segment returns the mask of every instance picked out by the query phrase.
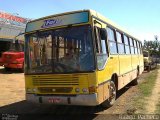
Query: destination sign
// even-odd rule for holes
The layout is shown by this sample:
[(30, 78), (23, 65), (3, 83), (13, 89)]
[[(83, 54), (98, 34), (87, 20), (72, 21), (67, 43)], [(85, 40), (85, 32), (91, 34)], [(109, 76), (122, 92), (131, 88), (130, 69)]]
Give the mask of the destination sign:
[(26, 32), (30, 32), (32, 31), (39, 30), (51, 27), (63, 26), (65, 25), (76, 24), (85, 23), (89, 21), (89, 13), (87, 12), (76, 12), (78, 13), (67, 14), (53, 17), (49, 17), (45, 19), (41, 19), (36, 21), (32, 21), (27, 24), (26, 28)]

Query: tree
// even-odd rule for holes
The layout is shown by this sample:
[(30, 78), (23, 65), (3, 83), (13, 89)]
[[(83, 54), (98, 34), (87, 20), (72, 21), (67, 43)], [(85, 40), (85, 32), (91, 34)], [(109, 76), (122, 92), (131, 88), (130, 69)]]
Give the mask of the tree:
[(148, 41), (144, 40), (144, 44), (143, 48), (144, 50), (148, 50), (149, 51), (151, 55), (159, 56), (160, 58), (160, 41), (158, 40), (158, 36), (156, 35), (153, 37), (156, 39)]

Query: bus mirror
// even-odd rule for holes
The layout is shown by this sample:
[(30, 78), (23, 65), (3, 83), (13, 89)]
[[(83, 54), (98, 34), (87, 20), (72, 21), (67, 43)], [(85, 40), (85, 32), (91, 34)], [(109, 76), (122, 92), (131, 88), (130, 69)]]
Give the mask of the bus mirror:
[(105, 28), (101, 28), (100, 31), (101, 39), (106, 40), (107, 38), (107, 32)]

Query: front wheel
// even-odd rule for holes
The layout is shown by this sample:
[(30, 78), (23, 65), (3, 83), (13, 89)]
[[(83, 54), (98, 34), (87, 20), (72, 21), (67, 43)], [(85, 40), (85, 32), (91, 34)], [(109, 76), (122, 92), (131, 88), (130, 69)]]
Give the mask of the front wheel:
[(115, 104), (116, 96), (116, 89), (115, 84), (112, 80), (110, 83), (109, 91), (109, 95), (110, 95), (108, 99), (102, 103), (102, 106), (105, 107), (109, 108), (109, 107), (113, 106), (114, 102)]

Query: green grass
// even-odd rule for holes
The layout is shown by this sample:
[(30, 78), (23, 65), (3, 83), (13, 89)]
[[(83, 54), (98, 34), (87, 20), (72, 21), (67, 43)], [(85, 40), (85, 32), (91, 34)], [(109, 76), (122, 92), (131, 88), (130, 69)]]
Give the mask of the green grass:
[(149, 72), (145, 79), (142, 83), (138, 85), (138, 89), (139, 88), (141, 93), (143, 97), (149, 97), (151, 95), (152, 91), (152, 90), (154, 87), (158, 72), (158, 69), (155, 70), (153, 70), (150, 74)]
[(152, 91), (154, 87), (155, 83), (158, 73), (158, 72), (159, 66), (157, 69), (150, 71), (152, 72), (147, 73), (145, 77), (144, 78), (143, 82), (141, 82), (138, 86), (139, 92), (137, 96), (135, 98), (133, 102), (134, 109), (135, 107), (138, 111), (138, 113), (145, 113), (146, 109), (145, 111), (145, 106), (147, 105), (146, 100), (147, 102), (147, 97), (149, 97), (152, 93)]

